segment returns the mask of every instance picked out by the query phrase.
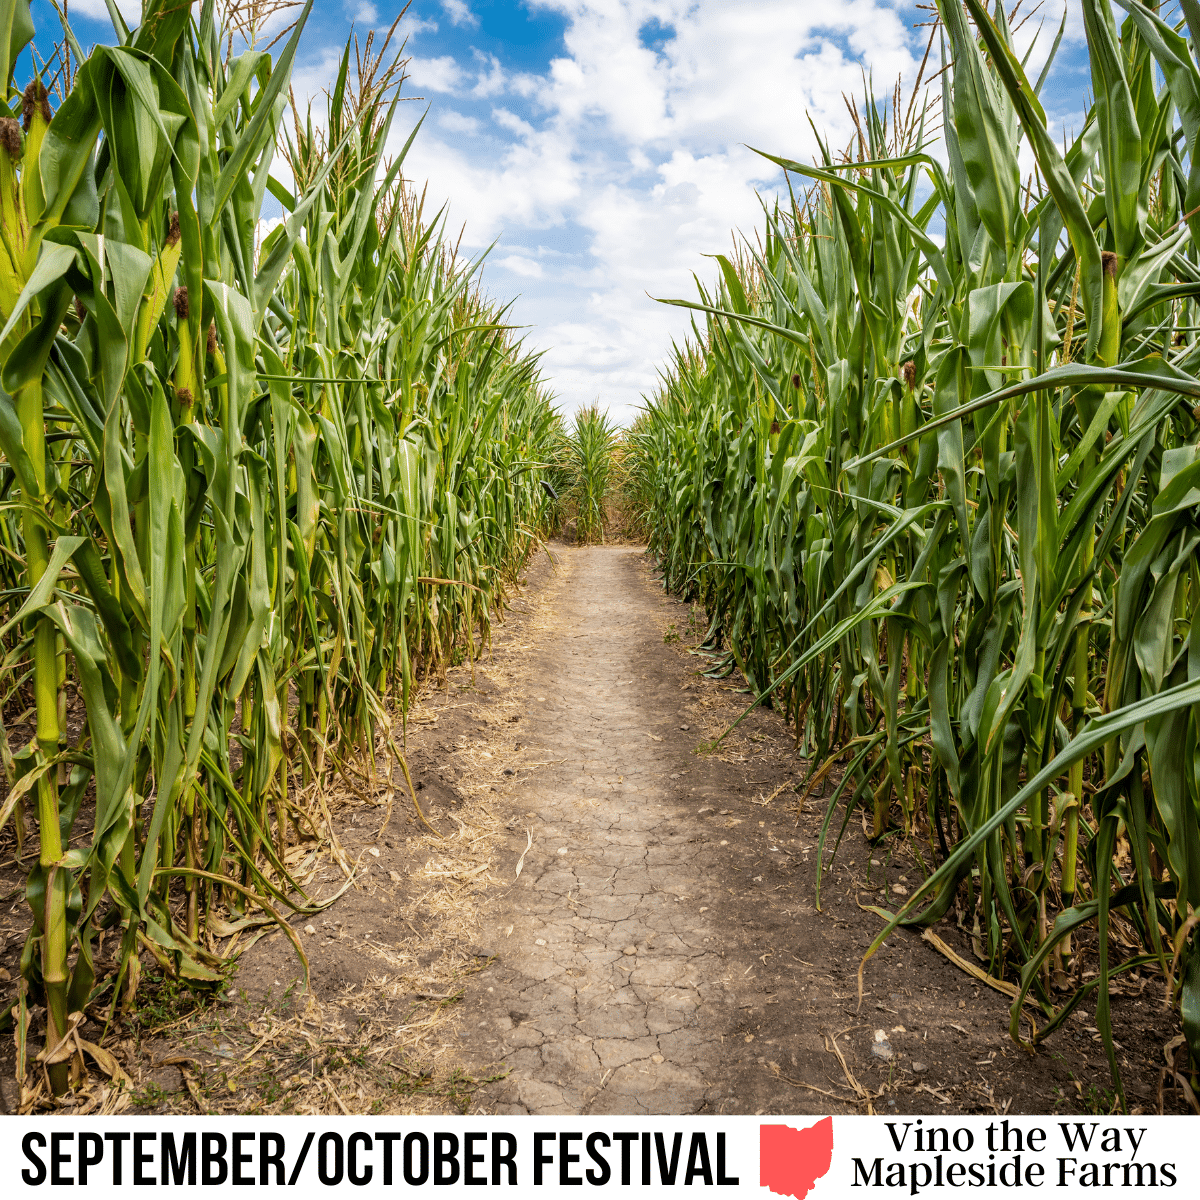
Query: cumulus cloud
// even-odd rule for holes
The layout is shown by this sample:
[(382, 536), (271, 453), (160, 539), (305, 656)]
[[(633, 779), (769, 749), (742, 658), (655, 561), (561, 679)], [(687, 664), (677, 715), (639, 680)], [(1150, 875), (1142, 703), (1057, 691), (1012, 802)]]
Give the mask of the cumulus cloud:
[[(579, 183), (569, 140), (555, 130), (537, 131), (486, 155), (469, 152), (425, 130), (411, 146), (404, 171), (412, 180), (429, 181), (429, 196), (439, 204), (450, 201), (454, 223), (466, 223), (466, 246), (480, 249), (507, 230), (548, 228), (562, 223), (578, 196)], [(408, 134), (404, 129), (394, 132), (389, 150), (398, 150)]]
[(407, 65), (408, 78), (412, 87), (419, 91), (453, 93), (460, 85), (465, 75), (453, 57), (447, 55), (433, 58), (412, 57)]
[[(71, 16), (79, 15), (108, 24), (111, 20), (105, 0), (75, 0), (70, 5)], [(117, 7), (127, 24), (132, 27), (138, 24), (141, 18), (141, 0), (117, 0)]]
[(437, 119), (437, 124), (448, 132), (472, 135), (477, 134), (480, 123), (478, 119), (461, 113), (452, 109), (447, 109), (440, 113)]
[(492, 116), (495, 123), (502, 128), (522, 138), (527, 140), (535, 136), (536, 130), (531, 124), (505, 108), (501, 107), (493, 110)]
[(541, 278), (543, 274), (541, 262), (523, 255), (511, 254), (493, 260), (489, 265), (495, 266), (521, 276), (532, 278)]
[(464, 26), (472, 28), (478, 27), (480, 21), (471, 11), (465, 0), (441, 0), (441, 6), (453, 24), (457, 26)]
[[(565, 22), (562, 49), (539, 74), (515, 73), (497, 56), (465, 46), (437, 77), (469, 108), (490, 105), (491, 126), (481, 127), (457, 113), (438, 120), (443, 137), (421, 134), (409, 155), (407, 172), (429, 183), (429, 197), (450, 203), (454, 224), (466, 223), (464, 246), (477, 249), (500, 237), (490, 277), (498, 289), (514, 274), (527, 279), (513, 319), (532, 324), (530, 343), (546, 349), (546, 370), (566, 409), (597, 398), (625, 418), (657, 384), (657, 368), (690, 327), (687, 314), (649, 299), (693, 294), (692, 271), (712, 275), (702, 254), (727, 251), (736, 230), (751, 234), (763, 220), (758, 191), (769, 197), (783, 190), (779, 170), (749, 146), (801, 160), (818, 152), (808, 117), (836, 149), (847, 146), (855, 130), (842, 95), (861, 97), (869, 78), (882, 99), (900, 78), (906, 101), (930, 32), (913, 26), (927, 16), (909, 0), (826, 0), (820, 5), (784, 0), (529, 0), (530, 6), (557, 15)], [(1061, 18), (1051, 12), (1029, 60), (1033, 72), (1044, 62)], [(515, 247), (536, 244), (546, 234), (562, 253), (534, 258)], [(488, 136), (488, 154), (468, 150), (453, 134)], [(457, 23), (473, 15), (460, 0), (442, 6)], [(1072, 0), (1065, 40), (1078, 36), (1078, 0)], [(1022, 55), (1031, 46), (1036, 20), (1016, 34)]]
[(508, 76), (501, 63), (495, 55), (485, 55), (476, 51), (478, 67), (475, 85), (471, 92), (478, 99), (503, 94), (508, 88)]

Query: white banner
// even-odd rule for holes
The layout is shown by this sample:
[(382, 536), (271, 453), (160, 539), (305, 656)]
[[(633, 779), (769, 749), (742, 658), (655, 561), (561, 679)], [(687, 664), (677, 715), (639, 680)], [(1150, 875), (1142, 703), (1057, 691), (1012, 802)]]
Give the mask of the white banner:
[(4, 1160), (16, 1168), (10, 1178), (20, 1193), (38, 1194), (72, 1187), (107, 1193), (153, 1187), (183, 1190), (248, 1187), (311, 1195), (341, 1190), (360, 1195), (397, 1190), (429, 1190), (439, 1196), (478, 1196), (481, 1188), (521, 1195), (580, 1195), (580, 1189), (641, 1193), (678, 1188), (727, 1196), (817, 1198), (979, 1195), (1120, 1197), (1172, 1191), (1184, 1196), (1200, 1196), (1200, 1124), (1188, 1117), (645, 1117), (558, 1117), (450, 1117), (114, 1118), (26, 1117), (0, 1122)]

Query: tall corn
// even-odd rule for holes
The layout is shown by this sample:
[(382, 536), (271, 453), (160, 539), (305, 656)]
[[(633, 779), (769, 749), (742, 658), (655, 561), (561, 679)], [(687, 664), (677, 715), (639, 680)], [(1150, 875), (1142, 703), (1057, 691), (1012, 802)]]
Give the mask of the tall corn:
[[(459, 646), (476, 655), (548, 512), (539, 479), (555, 417), (534, 357), (526, 354), (445, 239), (442, 219), (429, 219), (383, 150), (396, 114), (400, 73), (388, 51), (349, 45), (322, 121), (300, 112), (287, 130), (289, 78), (310, 0), (276, 58), (257, 47), (253, 26), (230, 37), (213, 0), (198, 9), (151, 0), (134, 31), (114, 15), (116, 44), (84, 54), (63, 26), (78, 68), (57, 103), (40, 77), (18, 89), (12, 72), (33, 31), (26, 0), (2, 0), (4, 105), (0, 106), (0, 537), (6, 618), (0, 632), (8, 726), (1, 741), (9, 788), (0, 823), (34, 814), (39, 846), (26, 889), (33, 916), (15, 1011), (21, 1047), (36, 1009), (45, 1008), (46, 1076), (57, 1094), (84, 1068), (66, 1039), (74, 1012), (114, 1015), (135, 996), (142, 957), (196, 986), (219, 983), (231, 965), (223, 950), (231, 933), (319, 907), (288, 869), (289, 850), (328, 834), (311, 784), (401, 750), (399, 724), (421, 671), (437, 673)], [(30, 706), (37, 728), (27, 746), (12, 746), (12, 716)], [(259, 245), (266, 192), (282, 203), (284, 218)], [(93, 950), (102, 931), (120, 948), (102, 971)], [(279, 146), (290, 160), (291, 188), (273, 176)]]
[[(702, 597), (712, 620), (707, 643), (716, 673), (741, 667), (760, 697), (786, 711), (815, 774), (841, 766), (821, 835), (823, 861), (860, 805), (876, 839), (906, 834), (929, 840), (935, 868), (884, 926), (866, 958), (897, 925), (923, 927), (954, 912), (991, 975), (1016, 983), (1011, 1036), (1034, 1046), (1092, 994), (1116, 1087), (1123, 1101), (1109, 1009), (1110, 983), (1122, 971), (1158, 969), (1180, 1013), (1193, 1064), (1200, 1064), (1200, 794), (1191, 764), (1199, 747), (1200, 465), (1196, 141), (1200, 126), (1196, 7), (1186, 3), (1187, 36), (1135, 2), (1119, 30), (1109, 5), (1083, 0), (1095, 102), (1074, 140), (1059, 146), (1037, 96), (1044, 80), (1027, 78), (1002, 9), (941, 2), (930, 49), (942, 58), (939, 105), (866, 102), (849, 152), (810, 164), (769, 156), (802, 185), (790, 205), (770, 211), (761, 248), (722, 258), (718, 287), (682, 304), (699, 315), (635, 433), (639, 487), (652, 497), (652, 543), (670, 588)], [(1022, 151), (1037, 168), (1022, 180)]]

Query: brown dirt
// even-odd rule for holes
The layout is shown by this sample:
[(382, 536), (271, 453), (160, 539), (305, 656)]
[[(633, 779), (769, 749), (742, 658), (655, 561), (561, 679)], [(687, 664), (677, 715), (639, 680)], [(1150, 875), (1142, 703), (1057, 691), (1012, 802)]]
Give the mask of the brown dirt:
[[(704, 661), (687, 652), (703, 633), (701, 615), (663, 594), (644, 555), (634, 547), (557, 547), (530, 568), (528, 589), (497, 632), (491, 658), (452, 670), (447, 688), (424, 696), (408, 727), (407, 756), (423, 810), (445, 837), (435, 839), (417, 822), (399, 769), (383, 769), (375, 787), (343, 795), (333, 813), (347, 857), (360, 865), (353, 886), (326, 913), (294, 922), (311, 962), (312, 996), (305, 996), (292, 945), (275, 932), (244, 952), (230, 994), (197, 1013), (175, 1015), (169, 989), (144, 1003), (117, 1049), (138, 1084), (133, 1100), (143, 1110), (278, 1112), (456, 1111), (534, 1113), (1076, 1112), (1109, 1110), (1111, 1082), (1091, 1011), (1079, 1013), (1033, 1057), (1008, 1040), (1008, 999), (980, 985), (914, 934), (899, 934), (868, 964), (861, 1008), (855, 991), (857, 966), (880, 921), (859, 904), (886, 904), (919, 875), (916, 844), (871, 847), (855, 819), (814, 908), (815, 846), (825, 802), (812, 796), (800, 812), (796, 790), (806, 771), (778, 714), (758, 709), (713, 753), (707, 747), (748, 702), (739, 681), (703, 678)], [(1163, 1046), (1178, 1030), (1157, 978), (1126, 984), (1113, 1009), (1130, 1104), (1154, 1111)], [(947, 920), (937, 932), (968, 960), (970, 941)], [(318, 876), (318, 894), (330, 895), (346, 882), (331, 864)], [(872, 1052), (883, 1036), (890, 1058)]]
[[(877, 892), (917, 878), (909, 857), (872, 850), (859, 829), (852, 829), (825, 884), (821, 915), (813, 906), (815, 847), (823, 803), (797, 814), (795, 786), (804, 774), (779, 716), (757, 710), (715, 754), (697, 752), (745, 706), (741, 688), (699, 677), (697, 660), (664, 641), (687, 629), (688, 610), (656, 589), (644, 557), (623, 547), (569, 550), (547, 596), (550, 612), (535, 655), (534, 688), (526, 688), (532, 736), (560, 750), (563, 762), (509, 791), (511, 810), (530, 814), (508, 842), (510, 861), (534, 838), (520, 879), (484, 907), (480, 940), (498, 955), (466, 988), (464, 1060), (474, 1075), (511, 1072), (477, 1099), (485, 1107), (508, 1112), (860, 1112), (868, 1099), (881, 1111), (1046, 1111), (1105, 1105), (1108, 1069), (1086, 1014), (1036, 1058), (1012, 1046), (1005, 998), (979, 986), (913, 934), (895, 936), (869, 965), (861, 1009), (856, 994), (857, 963), (880, 924), (857, 903), (885, 903)], [(1148, 1105), (1157, 1082), (1159, 1049), (1174, 1033), (1155, 990), (1117, 1003), (1131, 1102)], [(893, 1053), (887, 1061), (871, 1052), (881, 1030)], [(970, 947), (942, 930), (968, 956)]]

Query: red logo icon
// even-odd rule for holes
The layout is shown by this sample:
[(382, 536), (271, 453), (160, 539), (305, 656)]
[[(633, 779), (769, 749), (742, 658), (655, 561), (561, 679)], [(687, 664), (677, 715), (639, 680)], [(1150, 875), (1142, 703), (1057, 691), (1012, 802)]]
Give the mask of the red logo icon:
[(783, 1125), (760, 1125), (760, 1184), (778, 1195), (789, 1196), (797, 1200), (805, 1200), (817, 1180), (824, 1176), (830, 1169), (833, 1147), (833, 1126), (831, 1117), (827, 1117), (810, 1127), (798, 1129)]

